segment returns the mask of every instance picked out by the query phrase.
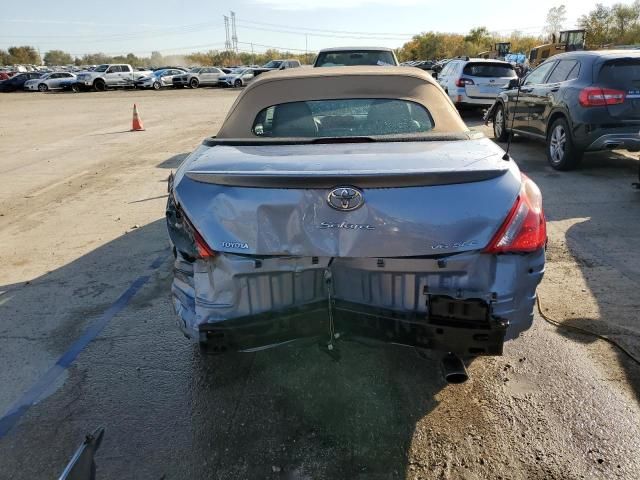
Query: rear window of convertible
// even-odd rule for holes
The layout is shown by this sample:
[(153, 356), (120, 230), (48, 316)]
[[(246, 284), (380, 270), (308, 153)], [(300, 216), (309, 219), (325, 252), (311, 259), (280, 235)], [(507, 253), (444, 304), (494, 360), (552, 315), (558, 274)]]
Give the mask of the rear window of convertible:
[(339, 137), (406, 134), (428, 132), (433, 129), (434, 123), (430, 114), (424, 106), (414, 102), (396, 99), (334, 99), (293, 102), (275, 105), (264, 109), (257, 115), (252, 128), (253, 135), (264, 137), (301, 137), (305, 138), (322, 137)]

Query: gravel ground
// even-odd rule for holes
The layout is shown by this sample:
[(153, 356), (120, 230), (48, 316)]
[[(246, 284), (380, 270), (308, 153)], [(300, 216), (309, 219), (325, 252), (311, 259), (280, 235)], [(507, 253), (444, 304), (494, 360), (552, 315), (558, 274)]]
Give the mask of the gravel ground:
[[(534, 327), (517, 340), (508, 343), (503, 357), (477, 359), (469, 366), (471, 381), (457, 387), (443, 383), (436, 358), (419, 359), (411, 349), (342, 343), (342, 360), (335, 362), (315, 346), (288, 347), (256, 353), (202, 359), (176, 329), (169, 299), (171, 268), (163, 219), (167, 174), (207, 135), (215, 133), (237, 93), (232, 90), (203, 89), (178, 91), (3, 95), (0, 113), (0, 265), (0, 412), (4, 412), (47, 371), (92, 322), (109, 317), (106, 327), (0, 442), (0, 479), (52, 478), (58, 475), (85, 434), (103, 424), (107, 433), (97, 457), (99, 479), (121, 478), (444, 479), (637, 479), (640, 475), (640, 368), (614, 347), (593, 337), (554, 327), (537, 316)], [(543, 145), (517, 138), (512, 147), (513, 157), (543, 190), (550, 237), (546, 275), (539, 289), (545, 313), (567, 325), (582, 327), (610, 336), (640, 358), (638, 310), (640, 278), (640, 192), (630, 189), (638, 164), (637, 156), (622, 152), (588, 155), (580, 171), (558, 173), (546, 166)], [(114, 312), (113, 303), (138, 279), (142, 285), (127, 305)], [(137, 103), (147, 131), (129, 132), (132, 103)], [(468, 124), (491, 135), (476, 113), (465, 113)]]

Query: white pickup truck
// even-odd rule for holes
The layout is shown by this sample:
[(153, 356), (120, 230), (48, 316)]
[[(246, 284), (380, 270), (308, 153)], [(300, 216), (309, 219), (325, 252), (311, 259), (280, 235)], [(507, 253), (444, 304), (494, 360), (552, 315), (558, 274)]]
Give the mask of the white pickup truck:
[(152, 73), (149, 71), (141, 71), (135, 70), (130, 64), (103, 64), (98, 66), (92, 71), (82, 72), (77, 75), (77, 82), (78, 86), (85, 89), (92, 88), (99, 91), (103, 91), (108, 88), (123, 87), (134, 87), (137, 80)]

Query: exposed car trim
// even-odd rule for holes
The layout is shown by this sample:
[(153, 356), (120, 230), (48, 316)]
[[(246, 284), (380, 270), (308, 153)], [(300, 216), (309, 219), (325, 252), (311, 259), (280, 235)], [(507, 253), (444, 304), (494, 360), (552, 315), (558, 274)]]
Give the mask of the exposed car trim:
[(278, 171), (274, 172), (254, 171), (187, 171), (185, 175), (195, 181), (220, 185), (242, 187), (273, 188), (331, 188), (343, 183), (356, 184), (361, 188), (411, 187), (445, 185), (476, 182), (496, 178), (506, 173), (510, 169), (506, 161), (503, 169), (480, 170), (431, 172), (388, 172), (372, 171), (324, 172), (320, 171), (288, 172)]
[(473, 96), (466, 94), (465, 94), (468, 99), (481, 100), (487, 101), (487, 104), (492, 105), (495, 100), (496, 97), (477, 96)]
[(474, 108), (483, 107), (488, 107), (492, 105), (492, 102), (480, 101), (467, 101), (465, 102), (456, 102), (453, 104), (457, 107), (476, 107)]
[(547, 138), (543, 135), (537, 134), (527, 131), (525, 131), (517, 129), (509, 129), (508, 127), (508, 131), (509, 131), (533, 138), (545, 139)]
[[(476, 318), (465, 319), (383, 309), (335, 299), (332, 304), (335, 329), (343, 339), (364, 339), (457, 353), (463, 355), (501, 355), (508, 322), (493, 317), (489, 314), (490, 306), (485, 304), (485, 312)], [(325, 300), (296, 307), (199, 325), (199, 341), (208, 353), (223, 353), (227, 351), (254, 351), (306, 339), (320, 339), (328, 336), (328, 305)], [(471, 304), (469, 300), (460, 303)]]
[(294, 137), (290, 138), (284, 137), (278, 137), (274, 138), (268, 137), (240, 138), (225, 138), (209, 137), (202, 141), (202, 145), (212, 147), (220, 145), (235, 146), (255, 146), (278, 145), (300, 145), (330, 143), (359, 143), (380, 141), (387, 142), (445, 141), (468, 140), (472, 140), (484, 138), (484, 133), (469, 131), (464, 133), (438, 134), (432, 134), (428, 133), (355, 137)]
[(603, 135), (598, 138), (589, 145), (586, 150), (622, 149), (626, 149), (634, 151), (640, 150), (640, 133), (635, 135), (628, 133), (613, 133)]

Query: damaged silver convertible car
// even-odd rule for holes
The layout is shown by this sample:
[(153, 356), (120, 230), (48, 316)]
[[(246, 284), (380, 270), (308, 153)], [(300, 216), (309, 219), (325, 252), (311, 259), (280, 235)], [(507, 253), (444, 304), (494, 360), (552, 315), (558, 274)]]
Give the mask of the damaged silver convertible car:
[(315, 337), (331, 350), (336, 339), (364, 338), (469, 356), (502, 354), (503, 344), (531, 326), (537, 285), (544, 274), (546, 230), (540, 191), (492, 141), (467, 129), (447, 96), (430, 75), (409, 67), (337, 67), (329, 69), (299, 69), (264, 74), (238, 96), (216, 137), (209, 138), (184, 161), (170, 181), (166, 220), (175, 255), (173, 301), (181, 330), (206, 352), (249, 351)]

